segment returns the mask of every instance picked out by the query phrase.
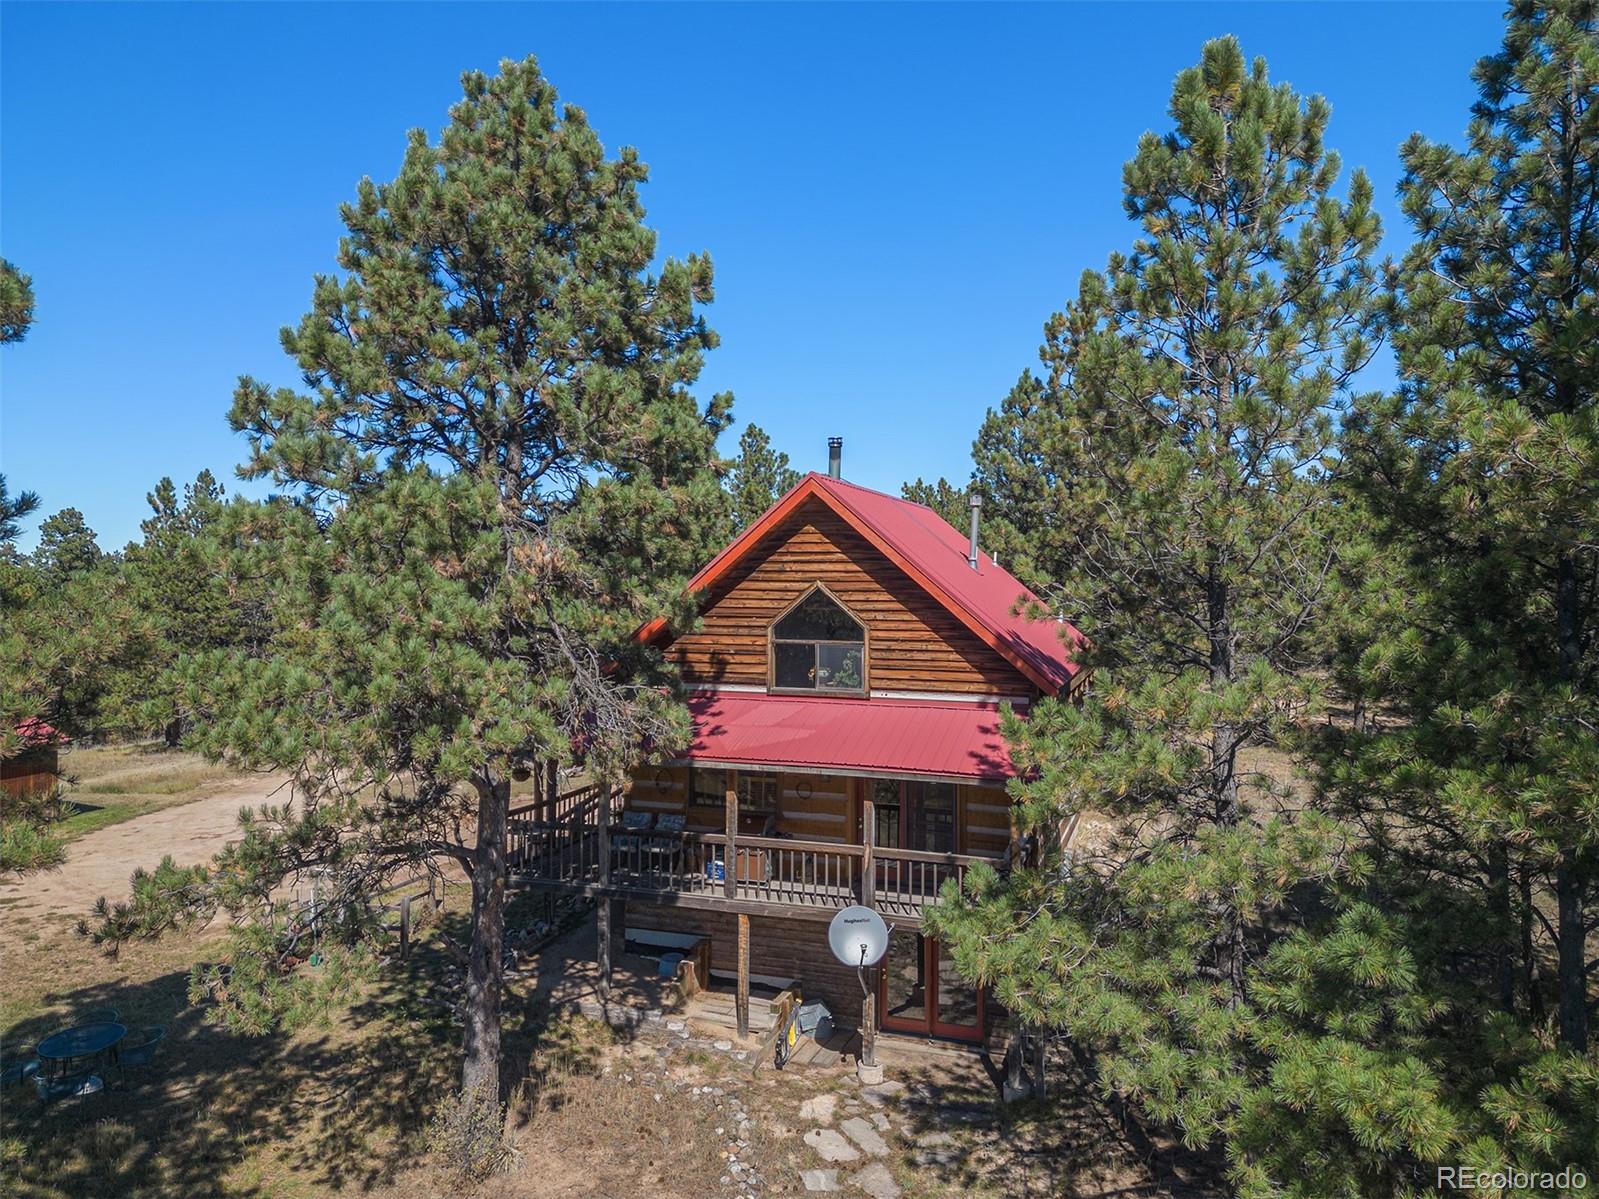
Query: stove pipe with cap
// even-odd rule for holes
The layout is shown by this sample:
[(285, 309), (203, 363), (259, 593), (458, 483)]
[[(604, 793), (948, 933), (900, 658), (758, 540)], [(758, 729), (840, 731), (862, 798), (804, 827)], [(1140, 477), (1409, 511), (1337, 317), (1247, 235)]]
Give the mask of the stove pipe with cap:
[(981, 496), (974, 491), (969, 497), (970, 517), (970, 536), (968, 560), (969, 566), (974, 570), (979, 569), (979, 552), (978, 543), (980, 512), (982, 504)]
[(828, 439), (828, 473), (830, 477), (841, 480), (841, 454), (843, 441), (841, 437), (834, 436)]

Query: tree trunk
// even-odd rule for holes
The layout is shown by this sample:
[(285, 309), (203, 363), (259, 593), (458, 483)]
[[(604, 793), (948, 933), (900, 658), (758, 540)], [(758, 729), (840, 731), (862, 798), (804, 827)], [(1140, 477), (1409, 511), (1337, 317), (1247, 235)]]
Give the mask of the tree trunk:
[(1511, 890), (1511, 877), (1508, 853), (1502, 844), (1490, 850), (1489, 868), (1491, 903), (1500, 925), (1496, 938), (1496, 971), (1500, 1005), (1508, 1014), (1515, 1011), (1516, 976), (1516, 947), (1512, 942), (1513, 938), (1519, 939), (1519, 931), (1514, 917)]
[[(1233, 828), (1242, 818), (1236, 767), (1239, 732), (1229, 721), (1213, 725), (1210, 750), (1212, 797), (1215, 823), (1224, 828)], [(1212, 687), (1219, 693), (1232, 683), (1234, 672), (1234, 639), (1230, 623), (1230, 598), (1227, 586), (1214, 563), (1207, 573), (1207, 623), (1210, 645), (1210, 670)], [(1246, 936), (1241, 914), (1234, 908), (1223, 913), (1224, 926), (1219, 936), (1220, 968), (1230, 987), (1232, 1006), (1243, 1001), (1245, 990)]]
[(1565, 853), (1556, 869), (1558, 952), (1558, 1016), (1561, 1039), (1568, 1049), (1580, 1054), (1588, 1050), (1585, 945), (1585, 916), (1583, 898), (1583, 874), (1574, 854)]
[(1520, 925), (1521, 985), (1527, 1006), (1528, 1018), (1535, 1023), (1540, 1022), (1544, 1016), (1542, 997), (1539, 988), (1534, 935), (1535, 913), (1533, 903), (1531, 868), (1524, 863), (1519, 873), (1520, 904), (1519, 921)]
[[(1558, 949), (1558, 1016), (1562, 1042), (1579, 1054), (1587, 1050), (1587, 977), (1585, 957), (1585, 924), (1584, 895), (1588, 872), (1585, 858), (1580, 857), (1573, 846), (1562, 847), (1556, 878)], [(1579, 671), (1582, 645), (1582, 596), (1577, 566), (1570, 554), (1562, 554), (1556, 566), (1556, 628), (1561, 680), (1575, 686)]]
[(475, 1097), (489, 1097), (498, 1104), (500, 1080), (502, 961), (507, 877), (505, 851), (510, 793), (510, 780), (489, 778), (479, 784), (478, 838), (472, 864), (472, 925), (465, 995), (462, 1090)]

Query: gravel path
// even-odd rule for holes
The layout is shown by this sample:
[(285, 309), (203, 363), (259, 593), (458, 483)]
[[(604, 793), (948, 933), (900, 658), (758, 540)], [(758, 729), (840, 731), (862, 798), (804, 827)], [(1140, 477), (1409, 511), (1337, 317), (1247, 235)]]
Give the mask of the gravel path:
[(60, 869), (0, 883), (0, 908), (8, 916), (63, 916), (74, 920), (89, 913), (98, 897), (122, 898), (126, 894), (130, 876), (140, 865), (151, 869), (168, 853), (182, 866), (202, 862), (237, 836), (237, 814), (242, 807), (285, 802), (287, 790), (275, 793), (287, 776), (265, 775), (226, 780), (214, 785), (198, 798), (86, 834), (68, 845), (66, 861)]

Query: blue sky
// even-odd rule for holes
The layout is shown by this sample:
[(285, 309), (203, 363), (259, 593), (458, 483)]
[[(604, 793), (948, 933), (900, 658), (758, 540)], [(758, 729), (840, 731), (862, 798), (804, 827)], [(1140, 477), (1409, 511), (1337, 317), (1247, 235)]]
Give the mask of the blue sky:
[(825, 467), (827, 435), (845, 436), (845, 476), (889, 491), (915, 476), (965, 478), (976, 425), (1035, 357), (1042, 321), (1074, 292), (1078, 276), (1133, 236), (1120, 205), (1120, 167), (1145, 129), (1164, 130), (1170, 83), (1209, 37), (1232, 31), (1282, 79), (1333, 102), (1329, 143), (1372, 175), (1394, 252), (1407, 237), (1394, 200), (1398, 146), (1411, 131), (1458, 141), (1474, 94), (1468, 69), (1500, 40), (1499, 4), (744, 5), (118, 5), (6, 3), (0, 10), (0, 251), (34, 276), (39, 316), (27, 342), (0, 350), (0, 466), (12, 486), (42, 493), (42, 513), (78, 506), (109, 549), (136, 537), (145, 494), (162, 474), (183, 482), (207, 466), (230, 484), (243, 447), (224, 420), (236, 376), (246, 373), (287, 386), (299, 380), (276, 335), (307, 308), (312, 274), (332, 268), (338, 209), (361, 176), (393, 177), (408, 127), (439, 128), (463, 70), (534, 52), (566, 100), (583, 106), (608, 147), (635, 144), (653, 172), (643, 196), (664, 255), (709, 250), (716, 264), (718, 299), (708, 315), (722, 336), (701, 388), (735, 392), (737, 418), (764, 426), (801, 469)]

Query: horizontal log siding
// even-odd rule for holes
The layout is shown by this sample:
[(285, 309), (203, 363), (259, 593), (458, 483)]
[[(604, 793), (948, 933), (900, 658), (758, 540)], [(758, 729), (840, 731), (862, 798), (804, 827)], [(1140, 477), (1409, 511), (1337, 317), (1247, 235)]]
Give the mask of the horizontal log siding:
[[(819, 999), (827, 1004), (840, 1028), (859, 1028), (862, 996), (856, 972), (838, 963), (827, 946), (827, 924), (816, 921), (750, 916), (750, 970), (753, 974), (800, 979), (805, 1000)], [(733, 975), (737, 969), (736, 914), (683, 908), (630, 900), (626, 906), (626, 926), (700, 935), (710, 938), (711, 969)]]
[(965, 785), (960, 788), (960, 813), (961, 831), (958, 852), (999, 858), (1003, 856), (1009, 844), (1011, 835), (1011, 812), (1010, 799), (1003, 787)]
[[(778, 832), (805, 841), (862, 844), (858, 788), (863, 785), (844, 777), (783, 773)], [(721, 833), (726, 826), (722, 807), (695, 806), (688, 803), (689, 769), (680, 767), (647, 767), (636, 772), (626, 789), (625, 810), (685, 814), (688, 832)], [(959, 835), (956, 852), (998, 858), (1004, 855), (1011, 837), (1010, 800), (1003, 787), (963, 785), (959, 788)], [(745, 814), (740, 831), (746, 835), (760, 835), (765, 815)]]
[[(851, 802), (852, 781), (844, 777), (783, 773), (778, 832), (803, 840), (840, 843), (859, 843), (856, 817)], [(689, 804), (689, 775), (686, 767), (646, 767), (636, 771), (626, 787), (625, 809), (657, 813), (685, 813), (687, 831), (719, 833), (725, 830), (724, 808)], [(765, 823), (765, 813), (745, 813), (739, 831), (746, 835), (760, 835)]]
[(703, 627), (674, 640), (665, 655), (680, 666), (685, 681), (709, 684), (767, 685), (767, 629), (780, 613), (818, 581), (824, 583), (870, 630), (868, 679), (871, 689), (972, 694), (1031, 695), (1035, 689), (1019, 671), (972, 633), (873, 546), (820, 503), (808, 502), (776, 528), (719, 583), (702, 609)]

